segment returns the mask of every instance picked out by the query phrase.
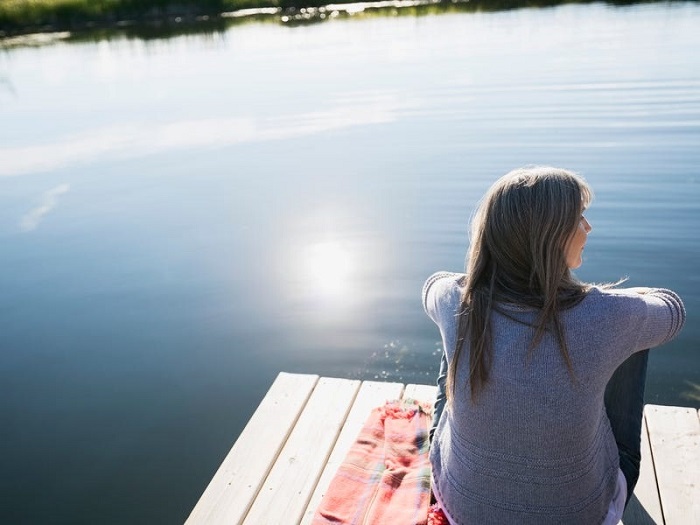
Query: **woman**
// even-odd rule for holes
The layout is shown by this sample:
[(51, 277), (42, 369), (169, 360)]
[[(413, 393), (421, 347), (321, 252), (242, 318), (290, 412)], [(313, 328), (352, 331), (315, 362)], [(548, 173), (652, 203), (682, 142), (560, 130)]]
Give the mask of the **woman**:
[(567, 170), (545, 167), (513, 170), (495, 183), (485, 196), (472, 223), (471, 242), (466, 275), (441, 272), (429, 277), (423, 288), (424, 309), (440, 329), (444, 347), (430, 456), (435, 497), (452, 524), (585, 524), (618, 523), (638, 477), (643, 395), (648, 349), (666, 343), (680, 331), (686, 315), (681, 299), (670, 290), (647, 288), (615, 289), (611, 286), (594, 286), (577, 281), (569, 272), (582, 264), (582, 251), (591, 228), (583, 214), (593, 195), (584, 180)]

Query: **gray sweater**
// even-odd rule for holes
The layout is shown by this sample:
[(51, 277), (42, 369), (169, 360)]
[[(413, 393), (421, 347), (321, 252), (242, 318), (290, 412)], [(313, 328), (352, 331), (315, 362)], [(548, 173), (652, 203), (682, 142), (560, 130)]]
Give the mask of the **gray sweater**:
[[(619, 461), (617, 448), (604, 407), (603, 398), (606, 384), (617, 367), (631, 354), (669, 341), (679, 332), (685, 319), (684, 304), (674, 292), (657, 288), (643, 295), (630, 290), (593, 288), (579, 304), (561, 314), (576, 380), (572, 381), (554, 338), (548, 333), (528, 359), (527, 355), (536, 310), (512, 305), (498, 305), (507, 315), (493, 312), (494, 351), (490, 378), (475, 404), (471, 402), (468, 392), (468, 347), (458, 366), (455, 398), (440, 418), (430, 452), (435, 492), (456, 524), (600, 524), (604, 519), (615, 490)], [(448, 364), (454, 355), (461, 290), (458, 282), (462, 275), (439, 271), (428, 279), (423, 288), (423, 305), (429, 316), (439, 327)]]

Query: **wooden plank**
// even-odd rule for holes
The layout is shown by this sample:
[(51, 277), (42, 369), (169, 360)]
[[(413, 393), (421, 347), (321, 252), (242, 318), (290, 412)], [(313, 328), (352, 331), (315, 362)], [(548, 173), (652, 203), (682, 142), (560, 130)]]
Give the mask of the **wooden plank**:
[(641, 442), (641, 453), (640, 476), (634, 492), (625, 511), (622, 522), (626, 525), (659, 525), (664, 524), (656, 479), (656, 475), (649, 441), (646, 417), (643, 415)]
[(403, 385), (398, 383), (386, 383), (365, 381), (361, 387), (340, 434), (303, 516), (301, 523), (306, 525), (312, 522), (315, 511), (338, 469), (358, 435), (371, 412), (375, 407), (383, 405), (387, 400), (399, 399), (403, 390)]
[[(284, 523), (310, 523), (314, 512), (337, 469), (372, 409), (388, 399), (400, 397), (403, 386), (397, 383), (383, 383), (354, 381), (306, 375), (280, 373), (241, 435), (232, 448), (187, 520), (186, 524), (217, 523), (262, 525)], [(641, 470), (639, 481), (622, 522), (627, 525), (671, 524), (700, 523), (700, 411), (688, 408), (647, 405), (643, 421)], [(433, 403), (437, 390), (435, 386), (410, 384), (403, 390), (403, 397)]]
[(274, 525), (298, 523), (304, 512), (332, 448), (341, 429), (359, 388), (360, 381), (331, 378), (321, 378), (318, 382), (294, 428), (244, 521), (245, 525)]
[(664, 520), (667, 525), (700, 524), (700, 424), (696, 410), (691, 408), (646, 405), (645, 411), (651, 447), (657, 478)]
[(424, 385), (410, 384), (405, 387), (403, 398), (412, 398), (420, 401), (429, 403), (431, 405), (433, 404), (437, 393), (437, 387), (432, 385)]
[(295, 374), (280, 373), (221, 465), (186, 521), (186, 525), (221, 523), (235, 524), (240, 522), (246, 514), (313, 390), (319, 376)]

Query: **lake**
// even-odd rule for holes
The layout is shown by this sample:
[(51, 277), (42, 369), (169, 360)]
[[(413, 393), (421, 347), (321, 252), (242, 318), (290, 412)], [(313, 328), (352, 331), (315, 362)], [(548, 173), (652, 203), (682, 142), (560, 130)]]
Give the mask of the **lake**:
[(146, 40), (118, 33), (0, 52), (0, 425), (3, 453), (0, 460), (3, 523), (178, 523), (184, 520), (278, 372), (305, 372), (340, 377), (434, 383), (441, 350), (438, 332), (421, 310), (421, 284), (434, 270), (463, 270), (469, 218), (480, 196), (496, 178), (518, 165), (547, 164), (573, 169), (589, 180), (597, 196), (587, 215), (593, 227), (578, 277), (595, 283), (627, 276), (630, 284), (673, 288), (683, 297), (689, 316), (678, 339), (651, 354), (646, 399), (653, 403), (700, 407), (700, 173), (700, 4), (693, 2), (614, 7), (598, 4), (479, 13), (339, 18), (316, 24), (246, 23), (215, 32)]

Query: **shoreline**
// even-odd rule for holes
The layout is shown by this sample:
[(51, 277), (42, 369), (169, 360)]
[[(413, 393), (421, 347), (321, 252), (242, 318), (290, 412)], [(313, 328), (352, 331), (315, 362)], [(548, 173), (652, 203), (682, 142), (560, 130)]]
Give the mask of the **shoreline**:
[[(169, 4), (165, 1), (147, 0), (135, 7), (127, 7), (129, 0), (117, 0), (103, 9), (91, 9), (85, 5), (71, 0), (39, 0), (40, 8), (34, 9), (27, 5), (14, 10), (0, 3), (0, 41), (31, 35), (45, 35), (70, 32), (88, 32), (94, 30), (113, 29), (117, 30), (138, 27), (160, 27), (185, 28), (197, 26), (222, 26), (244, 20), (276, 19), (282, 22), (299, 22), (320, 21), (339, 13), (352, 14), (371, 9), (377, 10), (390, 8), (397, 9), (410, 7), (467, 5), (470, 0), (374, 0), (362, 2), (355, 0), (338, 0), (327, 4), (320, 0), (213, 0), (198, 2), (182, 2)], [(64, 6), (75, 3), (69, 10)], [(16, 0), (15, 4), (28, 4)]]
[(138, 27), (195, 28), (203, 26), (226, 27), (231, 24), (246, 20), (272, 19), (284, 23), (312, 23), (339, 16), (350, 16), (368, 11), (381, 12), (409, 11), (414, 7), (416, 15), (437, 12), (490, 12), (529, 8), (555, 7), (559, 5), (601, 3), (612, 6), (627, 6), (636, 4), (657, 3), (661, 0), (541, 0), (524, 3), (516, 0), (372, 0), (368, 1), (340, 0), (328, 4), (321, 0), (184, 0), (170, 2), (166, 0), (142, 0), (136, 3), (129, 0), (93, 0), (86, 2), (79, 0), (7, 0), (0, 4), (0, 42), (6, 43), (17, 37), (73, 32), (77, 33), (109, 29), (118, 30)]

